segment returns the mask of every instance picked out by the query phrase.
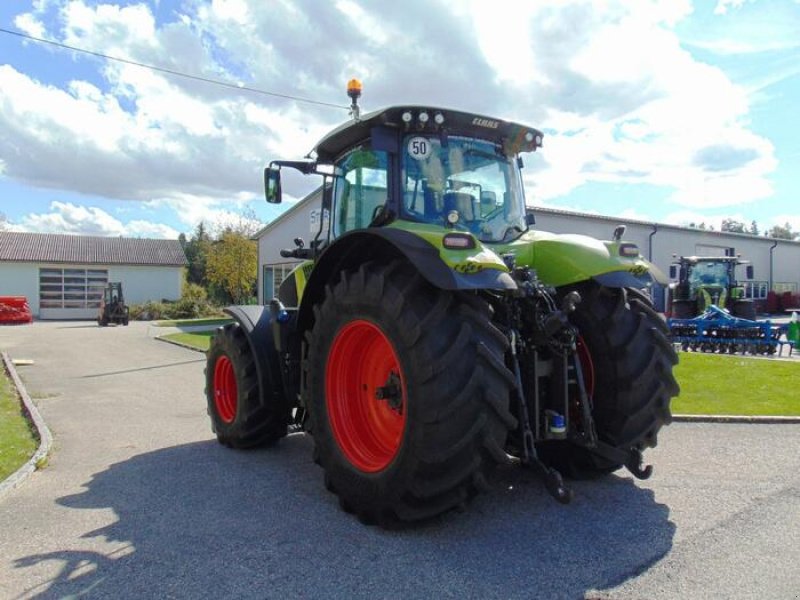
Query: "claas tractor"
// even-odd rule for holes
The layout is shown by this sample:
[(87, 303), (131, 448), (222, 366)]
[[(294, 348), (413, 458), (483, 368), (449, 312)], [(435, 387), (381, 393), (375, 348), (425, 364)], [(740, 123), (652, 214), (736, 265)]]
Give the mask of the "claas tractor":
[(737, 266), (745, 266), (746, 279), (752, 280), (754, 275), (753, 266), (747, 261), (735, 256), (700, 257), (694, 256), (685, 257), (681, 256), (670, 267), (670, 278), (674, 281), (670, 286), (671, 303), (667, 310), (673, 318), (680, 319), (692, 318), (702, 314), (712, 305), (728, 310), (733, 316), (745, 319), (754, 320), (756, 316), (755, 306), (752, 300), (745, 298), (744, 287), (737, 282), (736, 271)]
[(429, 106), (396, 106), (360, 115), (357, 86), (350, 89), (354, 118), (325, 136), (304, 160), (272, 160), (264, 171), (266, 201), (280, 204), (283, 169), (322, 176), (320, 229), (308, 244), (299, 239), (281, 255), (301, 260), (265, 306), (233, 306), (226, 309), (235, 321), (218, 329), (207, 353), (206, 390), (208, 412), (219, 443), (237, 449), (272, 444), (290, 432), (304, 432), (313, 438), (313, 460), (323, 468), (325, 485), (361, 522), (384, 526), (424, 520), (461, 507), (489, 485), (491, 471), (498, 465), (515, 464), (532, 469), (558, 501), (568, 503), (574, 494), (565, 477), (592, 478), (626, 467), (637, 478), (648, 478), (653, 468), (643, 464), (642, 451), (656, 445), (658, 431), (671, 420), (669, 400), (679, 392), (672, 370), (677, 361), (664, 320), (655, 312), (641, 284), (655, 272), (633, 243), (535, 231), (524, 200), (521, 155), (541, 148), (543, 133), (532, 127), (487, 116)]
[(108, 282), (103, 292), (97, 318), (97, 324), (104, 327), (113, 324), (126, 326), (129, 324), (129, 307), (125, 304), (121, 282)]

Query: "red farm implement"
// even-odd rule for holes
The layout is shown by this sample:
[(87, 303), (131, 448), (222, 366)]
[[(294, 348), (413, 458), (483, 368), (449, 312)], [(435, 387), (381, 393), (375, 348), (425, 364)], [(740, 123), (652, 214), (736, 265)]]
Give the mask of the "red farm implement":
[(20, 324), (31, 323), (33, 319), (31, 311), (26, 297), (22, 296), (0, 296), (0, 324)]

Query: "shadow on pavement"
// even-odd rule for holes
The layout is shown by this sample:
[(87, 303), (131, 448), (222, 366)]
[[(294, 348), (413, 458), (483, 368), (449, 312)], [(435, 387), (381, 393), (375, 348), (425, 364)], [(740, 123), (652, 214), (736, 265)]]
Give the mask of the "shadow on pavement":
[(517, 469), (499, 472), (494, 490), (473, 502), (465, 513), (452, 513), (426, 525), (399, 531), (385, 531), (363, 525), (339, 509), (336, 498), (324, 490), (321, 470), (310, 462), (310, 439), (292, 435), (274, 448), (247, 452), (230, 451), (212, 441), (193, 443), (137, 456), (95, 474), (82, 493), (59, 499), (59, 504), (76, 510), (112, 508), (119, 520), (84, 537), (99, 537), (120, 547), (111, 556), (67, 549), (16, 560), (18, 569), (53, 560), (61, 562), (59, 575), (44, 588), (29, 591), (41, 598), (86, 597), (143, 598), (391, 597), (580, 598), (588, 591), (617, 585), (648, 569), (669, 551), (675, 533), (666, 507), (655, 502), (652, 492), (621, 476), (575, 485), (576, 499), (569, 507), (556, 504), (532, 476)]

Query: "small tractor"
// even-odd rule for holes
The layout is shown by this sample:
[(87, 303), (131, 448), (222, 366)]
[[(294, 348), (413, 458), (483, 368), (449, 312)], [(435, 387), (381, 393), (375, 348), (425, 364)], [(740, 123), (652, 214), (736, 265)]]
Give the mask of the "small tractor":
[(703, 257), (691, 256), (680, 258), (670, 266), (670, 277), (673, 282), (670, 286), (671, 294), (671, 307), (668, 311), (675, 319), (685, 319), (695, 317), (704, 313), (709, 306), (713, 305), (727, 310), (736, 317), (755, 321), (756, 313), (753, 301), (745, 298), (744, 289), (736, 280), (736, 266), (745, 266), (746, 278), (751, 281), (754, 276), (753, 266), (747, 261), (735, 256), (713, 257)]
[(631, 242), (534, 231), (524, 200), (521, 155), (541, 148), (543, 134), (532, 127), (487, 116), (428, 106), (395, 106), (361, 116), (357, 102), (361, 85), (355, 80), (348, 85), (353, 119), (325, 136), (305, 160), (273, 160), (264, 171), (266, 201), (280, 203), (283, 168), (323, 177), (320, 228), (308, 245), (300, 238), (281, 255), (301, 260), (266, 306), (231, 306), (226, 309), (235, 321), (218, 329), (207, 353), (206, 397), (212, 428), (220, 444), (241, 449), (271, 444), (291, 432), (304, 432), (313, 437), (313, 460), (323, 468), (325, 485), (362, 522), (384, 526), (424, 520), (462, 506), (487, 487), (492, 468), (505, 463), (531, 467), (557, 501), (568, 503), (574, 494), (562, 475), (588, 479), (626, 467), (636, 478), (648, 478), (653, 467), (643, 465), (642, 451), (656, 445), (658, 431), (671, 420), (670, 399), (680, 391), (672, 372), (677, 360), (665, 321), (654, 311), (641, 283), (655, 271)]
[(97, 319), (98, 326), (107, 326), (112, 323), (127, 326), (129, 323), (129, 309), (125, 304), (121, 282), (108, 282), (105, 288), (101, 302)]

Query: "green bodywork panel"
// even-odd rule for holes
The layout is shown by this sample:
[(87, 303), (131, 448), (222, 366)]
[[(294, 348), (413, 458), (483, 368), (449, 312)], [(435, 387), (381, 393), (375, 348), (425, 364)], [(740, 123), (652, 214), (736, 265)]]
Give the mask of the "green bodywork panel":
[(540, 279), (547, 284), (557, 287), (587, 280), (593, 277), (619, 271), (630, 273), (638, 278), (650, 272), (658, 282), (666, 283), (666, 277), (651, 263), (640, 256), (620, 256), (620, 246), (626, 242), (601, 241), (591, 237), (577, 234), (556, 234), (548, 232), (530, 230), (511, 243), (491, 246), (497, 253), (514, 253), (518, 265), (525, 265), (535, 269)]
[(463, 234), (468, 232), (456, 229), (447, 229), (435, 225), (397, 220), (390, 224), (387, 228), (401, 229), (415, 234), (429, 243), (437, 249), (442, 260), (447, 266), (459, 273), (475, 273), (488, 269), (493, 269), (508, 273), (508, 269), (500, 257), (491, 246), (482, 244), (475, 237), (476, 247), (472, 249), (452, 249), (443, 247), (443, 237), (449, 233), (458, 233)]
[(396, 221), (389, 226), (415, 233), (437, 248), (441, 259), (451, 268), (461, 273), (472, 273), (487, 269), (508, 270), (500, 256), (507, 254), (515, 254), (517, 266), (526, 266), (536, 269), (539, 278), (548, 285), (558, 287), (584, 281), (596, 276), (618, 271), (627, 272), (639, 278), (649, 272), (660, 282), (666, 283), (666, 278), (655, 266), (641, 256), (621, 256), (619, 250), (623, 242), (601, 241), (588, 236), (572, 234), (557, 234), (541, 231), (530, 230), (512, 242), (505, 244), (483, 244), (475, 238), (476, 248), (469, 250), (455, 250), (442, 247), (443, 236), (449, 232), (465, 233), (459, 230), (450, 230), (434, 225)]
[[(511, 242), (504, 244), (484, 244), (474, 237), (475, 249), (452, 249), (443, 247), (443, 237), (449, 233), (468, 233), (459, 229), (448, 229), (435, 225), (397, 220), (386, 226), (415, 234), (433, 246), (438, 251), (441, 261), (456, 273), (473, 274), (489, 269), (505, 272), (509, 270), (500, 256), (507, 254), (514, 254), (517, 266), (527, 266), (536, 270), (538, 276), (545, 284), (557, 287), (578, 283), (598, 276), (616, 272), (629, 273), (638, 278), (650, 272), (658, 282), (666, 282), (666, 278), (655, 266), (640, 256), (621, 256), (619, 250), (623, 242), (600, 241), (587, 236), (572, 234), (555, 234), (547, 232), (530, 230)], [(298, 299), (302, 297), (314, 263), (306, 260), (297, 266), (287, 277), (294, 277)]]

